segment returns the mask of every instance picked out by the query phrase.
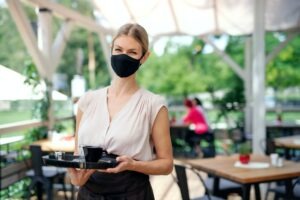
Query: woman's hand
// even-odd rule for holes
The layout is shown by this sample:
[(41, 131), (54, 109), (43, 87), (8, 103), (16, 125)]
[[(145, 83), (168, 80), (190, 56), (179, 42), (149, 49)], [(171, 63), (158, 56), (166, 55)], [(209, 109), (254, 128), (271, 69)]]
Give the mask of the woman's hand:
[(87, 169), (82, 169), (68, 168), (68, 173), (70, 177), (71, 181), (72, 184), (76, 186), (81, 186), (85, 184), (91, 175), (92, 174), (96, 171), (95, 170)]
[(127, 156), (120, 156), (116, 158), (116, 159), (118, 163), (118, 165), (117, 166), (113, 168), (109, 168), (105, 170), (105, 172), (110, 173), (116, 173), (121, 172), (127, 170), (134, 170), (135, 163), (136, 161), (131, 158)]

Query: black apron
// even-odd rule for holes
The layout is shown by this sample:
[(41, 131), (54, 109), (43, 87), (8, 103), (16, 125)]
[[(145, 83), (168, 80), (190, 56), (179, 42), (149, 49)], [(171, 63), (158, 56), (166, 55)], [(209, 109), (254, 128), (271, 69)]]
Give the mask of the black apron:
[(115, 174), (109, 173), (103, 173), (98, 171), (91, 175), (91, 176), (87, 182), (84, 186), (80, 187), (78, 194), (77, 200), (154, 200), (153, 192), (149, 180), (149, 176), (145, 174), (137, 172), (131, 171), (126, 171)]

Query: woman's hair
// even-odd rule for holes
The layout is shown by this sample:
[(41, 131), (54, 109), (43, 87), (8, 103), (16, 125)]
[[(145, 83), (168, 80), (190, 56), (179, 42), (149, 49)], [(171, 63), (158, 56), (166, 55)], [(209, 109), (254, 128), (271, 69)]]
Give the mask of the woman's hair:
[(142, 49), (142, 53), (143, 55), (148, 51), (149, 45), (148, 35), (146, 31), (141, 25), (137, 24), (128, 23), (120, 27), (117, 33), (112, 42), (113, 45), (114, 43), (114, 41), (119, 37), (123, 35), (129, 36), (133, 38), (141, 45)]
[(196, 97), (195, 96), (194, 100), (198, 106), (199, 105), (202, 106), (203, 105), (201, 101), (201, 100)]
[(193, 106), (193, 104), (191, 100), (187, 99), (184, 100), (184, 105), (188, 108), (192, 108)]

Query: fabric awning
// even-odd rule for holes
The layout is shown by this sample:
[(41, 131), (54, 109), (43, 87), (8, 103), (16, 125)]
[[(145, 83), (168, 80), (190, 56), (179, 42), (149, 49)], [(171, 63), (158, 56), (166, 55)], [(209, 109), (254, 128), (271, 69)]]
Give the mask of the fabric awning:
[[(95, 11), (95, 15), (99, 23), (104, 27), (108, 29), (116, 30), (125, 23), (130, 22), (135, 22), (143, 25), (151, 36), (172, 35), (192, 35), (196, 36), (210, 34), (220, 34), (224, 33), (232, 35), (245, 35), (253, 32), (254, 24), (254, 1), (252, 0), (191, 0), (101, 0), (93, 0)], [(300, 25), (300, 0), (266, 0), (265, 24), (266, 30), (271, 31), (284, 30), (299, 29)]]

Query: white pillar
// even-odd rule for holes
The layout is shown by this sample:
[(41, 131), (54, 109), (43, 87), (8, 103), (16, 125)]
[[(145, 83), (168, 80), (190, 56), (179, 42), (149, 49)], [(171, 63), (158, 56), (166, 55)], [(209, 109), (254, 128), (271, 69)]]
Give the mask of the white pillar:
[(49, 98), (49, 104), (50, 106), (48, 110), (48, 128), (50, 131), (53, 130), (54, 124), (54, 116), (53, 103), (52, 94), (53, 88), (52, 83), (52, 79), (54, 72), (53, 67), (54, 69), (54, 63), (52, 59), (52, 15), (50, 10), (43, 8), (39, 8), (37, 15), (38, 15), (38, 46), (47, 64), (47, 66), (45, 66), (47, 74), (46, 75), (46, 79), (47, 91)]
[(252, 134), (252, 115), (253, 103), (252, 88), (251, 90), (252, 82), (252, 75), (251, 71), (252, 67), (251, 60), (252, 62), (252, 39), (251, 37), (247, 37), (245, 43), (245, 65), (244, 63), (245, 69), (245, 78), (244, 82), (245, 94), (245, 104), (246, 102), (245, 109), (245, 116), (244, 127), (244, 131), (246, 135)]
[(253, 152), (255, 153), (264, 154), (260, 146), (260, 142), (265, 141), (266, 136), (265, 115), (265, 70), (265, 43), (264, 39), (265, 19), (265, 0), (255, 0), (254, 13), (254, 21), (253, 44), (253, 50), (252, 73), (252, 85), (253, 105), (252, 126), (252, 130)]

